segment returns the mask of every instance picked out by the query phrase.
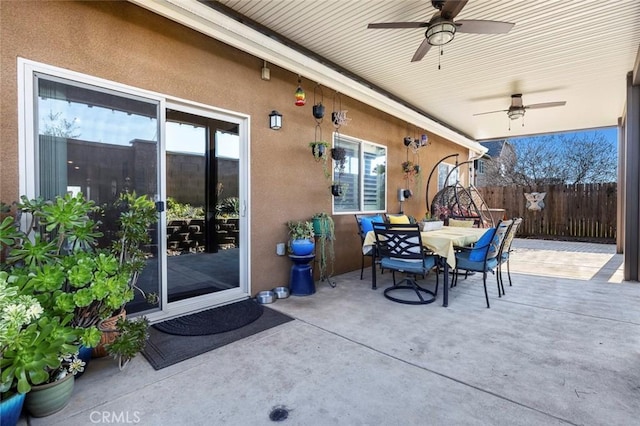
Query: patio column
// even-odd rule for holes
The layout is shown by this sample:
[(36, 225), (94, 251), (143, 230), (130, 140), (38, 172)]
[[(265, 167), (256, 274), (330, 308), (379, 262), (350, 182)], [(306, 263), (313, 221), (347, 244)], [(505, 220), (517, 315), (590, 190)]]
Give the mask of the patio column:
[(630, 72), (627, 75), (627, 103), (624, 127), (624, 169), (625, 178), (623, 183), (624, 199), (624, 216), (623, 220), (624, 232), (624, 279), (630, 281), (638, 281), (640, 274), (640, 171), (638, 167), (640, 163), (640, 84), (634, 85), (634, 73)]

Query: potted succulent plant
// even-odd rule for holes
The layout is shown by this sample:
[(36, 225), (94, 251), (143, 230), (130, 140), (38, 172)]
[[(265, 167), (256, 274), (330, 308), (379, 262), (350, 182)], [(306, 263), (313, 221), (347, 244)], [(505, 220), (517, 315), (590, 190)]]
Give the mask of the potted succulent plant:
[(149, 336), (148, 330), (149, 322), (146, 317), (141, 317), (133, 320), (129, 320), (125, 318), (118, 318), (116, 325), (117, 336), (111, 343), (105, 344), (106, 351), (117, 360), (119, 365), (120, 370), (124, 369), (131, 359), (133, 359), (139, 352), (143, 350), (146, 342)]
[[(100, 336), (79, 327), (72, 326), (70, 316), (62, 317), (43, 307), (40, 300), (31, 294), (30, 280), (28, 276), (13, 275), (5, 271), (0, 271), (0, 355), (0, 371), (0, 391), (2, 403), (22, 398), (28, 393), (26, 404), (33, 416), (45, 416), (61, 409), (68, 403), (73, 387), (73, 375), (83, 369), (83, 362), (76, 357), (79, 343), (91, 345), (95, 343)], [(55, 403), (42, 408), (30, 400), (42, 397), (43, 392), (56, 392)], [(2, 408), (2, 425), (10, 424), (18, 418)], [(16, 407), (18, 417), (21, 406)]]
[(436, 217), (433, 217), (429, 211), (427, 211), (421, 221), (421, 229), (423, 232), (428, 231), (439, 229), (443, 227), (444, 223), (443, 221)]
[(98, 222), (91, 218), (99, 214), (99, 210), (92, 201), (85, 200), (82, 194), (60, 196), (51, 201), (46, 201), (41, 198), (30, 200), (23, 195), (18, 207), (28, 223), (24, 229), (20, 229), (16, 221), (5, 220), (0, 226), (0, 243), (10, 249), (4, 268), (17, 277), (15, 281), (21, 284), (21, 291), (36, 298), (48, 316), (60, 318), (60, 323), (82, 331), (82, 339), (76, 339), (75, 343), (94, 347), (100, 339), (99, 327), (102, 321), (111, 316), (122, 312), (126, 303), (133, 299), (139, 273), (145, 267), (146, 257), (139, 246), (148, 241), (148, 228), (156, 219), (155, 204), (145, 196), (138, 197), (133, 193), (123, 193), (114, 205), (119, 212), (116, 230), (108, 247), (100, 247), (97, 241), (104, 236), (98, 228)]
[(288, 245), (290, 254), (291, 253), (298, 256), (305, 256), (310, 254), (314, 251), (315, 247), (313, 223), (310, 221), (288, 221), (287, 225), (289, 229), (289, 241)]

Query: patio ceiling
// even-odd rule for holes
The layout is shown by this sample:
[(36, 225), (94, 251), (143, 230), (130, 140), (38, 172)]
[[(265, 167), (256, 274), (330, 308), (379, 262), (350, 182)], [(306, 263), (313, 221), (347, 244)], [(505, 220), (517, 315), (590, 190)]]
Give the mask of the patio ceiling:
[[(435, 122), (472, 140), (480, 140), (611, 126), (615, 126), (624, 109), (626, 74), (633, 69), (640, 43), (640, 3), (636, 0), (603, 1), (599, 0), (574, 1), (560, 0), (532, 1), (470, 0), (455, 19), (494, 20), (516, 23), (509, 33), (496, 35), (458, 33), (452, 42), (443, 47), (443, 56), (434, 46), (420, 62), (410, 62), (413, 54), (424, 38), (424, 28), (408, 29), (367, 29), (367, 23), (375, 22), (428, 21), (435, 11), (429, 0), (390, 1), (386, 0), (321, 1), (311, 0), (223, 0), (199, 3), (195, 0), (171, 0), (172, 12), (163, 14), (171, 18), (177, 11), (186, 9), (200, 18), (200, 25), (206, 25), (211, 18), (201, 11), (204, 3), (218, 10), (227, 9), (246, 17), (253, 28), (265, 27), (262, 32), (271, 32), (270, 41), (284, 41), (296, 50), (299, 46), (324, 64), (363, 81), (363, 86), (383, 89), (396, 100), (422, 112)], [(510, 121), (505, 112), (473, 116), (478, 113), (507, 109), (513, 93), (522, 93), (524, 105), (566, 100), (566, 106), (526, 111), (524, 119)], [(262, 58), (286, 67), (273, 56), (257, 54)], [(307, 78), (315, 78), (304, 69), (290, 69)], [(153, 9), (146, 0), (133, 0), (138, 4)], [(255, 31), (245, 27), (247, 33)]]

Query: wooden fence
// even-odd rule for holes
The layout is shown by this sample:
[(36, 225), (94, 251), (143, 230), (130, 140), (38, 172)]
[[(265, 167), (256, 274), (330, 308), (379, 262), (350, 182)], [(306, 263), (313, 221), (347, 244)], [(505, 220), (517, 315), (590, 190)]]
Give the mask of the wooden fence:
[[(605, 184), (552, 185), (542, 185), (530, 188), (518, 186), (496, 187), (485, 187), (477, 188), (490, 208), (503, 208), (507, 217), (520, 217), (524, 219), (517, 236), (526, 237), (547, 238), (604, 242), (610, 243), (615, 242), (616, 234), (617, 183), (607, 183)], [(545, 192), (544, 207), (541, 211), (531, 211), (526, 208), (526, 199), (524, 193)]]

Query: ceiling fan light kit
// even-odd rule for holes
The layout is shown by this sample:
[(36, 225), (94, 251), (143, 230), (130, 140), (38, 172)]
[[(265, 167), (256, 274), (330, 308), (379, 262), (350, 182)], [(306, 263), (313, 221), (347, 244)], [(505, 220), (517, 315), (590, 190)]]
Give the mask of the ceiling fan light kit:
[(456, 27), (451, 21), (447, 21), (441, 18), (438, 18), (438, 22), (430, 25), (425, 34), (428, 43), (433, 46), (442, 46), (452, 41), (455, 35)]
[(525, 111), (523, 108), (517, 108), (515, 109), (511, 109), (506, 112), (508, 116), (511, 120), (515, 120), (524, 117)]
[(367, 28), (372, 29), (388, 29), (421, 28), (427, 27), (424, 38), (412, 57), (411, 62), (421, 61), (432, 46), (439, 46), (442, 54), (442, 47), (451, 42), (454, 38), (456, 32), (462, 33), (483, 34), (503, 34), (509, 32), (515, 24), (507, 22), (484, 20), (464, 20), (454, 21), (454, 19), (461, 11), (463, 7), (467, 4), (468, 0), (432, 0), (431, 3), (436, 10), (429, 21), (415, 22), (394, 22), (370, 23)]

